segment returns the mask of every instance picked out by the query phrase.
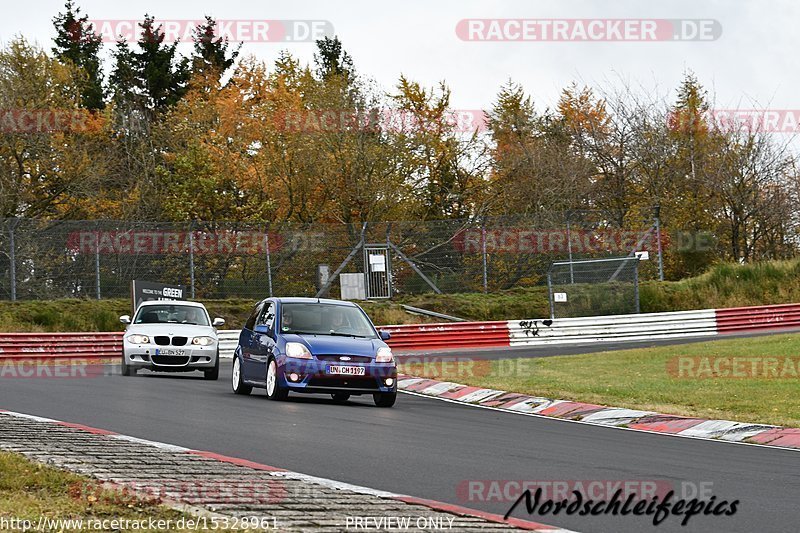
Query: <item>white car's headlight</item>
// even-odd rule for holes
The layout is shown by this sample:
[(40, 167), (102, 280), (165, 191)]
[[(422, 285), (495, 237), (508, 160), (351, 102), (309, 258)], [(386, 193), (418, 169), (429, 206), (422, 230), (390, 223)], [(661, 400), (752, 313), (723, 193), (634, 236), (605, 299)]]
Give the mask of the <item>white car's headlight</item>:
[(130, 343), (137, 344), (149, 344), (150, 340), (148, 336), (139, 334), (132, 334), (127, 337), (127, 339)]
[(193, 345), (206, 346), (212, 345), (215, 341), (214, 337), (203, 336), (193, 338), (192, 343)]
[(387, 347), (382, 347), (377, 350), (375, 363), (390, 363), (394, 362), (393, 352), (392, 354), (391, 348)]
[(287, 357), (299, 359), (311, 359), (312, 355), (308, 349), (304, 344), (295, 342), (286, 342), (286, 353)]

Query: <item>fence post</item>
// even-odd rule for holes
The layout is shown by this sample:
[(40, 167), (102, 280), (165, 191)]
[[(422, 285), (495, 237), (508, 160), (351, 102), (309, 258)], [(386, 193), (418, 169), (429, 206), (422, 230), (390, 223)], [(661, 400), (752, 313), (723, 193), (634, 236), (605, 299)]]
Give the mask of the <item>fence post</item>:
[(265, 232), (265, 239), (266, 255), (267, 269), (268, 285), (269, 297), (273, 297), (273, 290), (271, 268), (270, 241), (269, 240), (269, 229), (267, 228)]
[(194, 242), (193, 227), (194, 225), (192, 221), (189, 230), (189, 256), (190, 278), (190, 290), (191, 298), (195, 300), (195, 277), (194, 254)]
[(635, 258), (634, 269), (634, 290), (635, 304), (636, 314), (640, 313), (639, 288), (639, 281), (638, 270), (639, 260)]
[(655, 206), (655, 220), (657, 243), (658, 262), (659, 272), (659, 281), (664, 281), (663, 262), (663, 258), (661, 237), (660, 216), (660, 206)]
[(482, 278), (483, 286), (483, 292), (486, 293), (488, 292), (488, 271), (487, 264), (486, 241), (486, 234), (485, 219), (481, 226), (481, 238), (482, 258), (483, 280)]
[(555, 319), (554, 307), (554, 303), (552, 285), (552, 279), (551, 272), (548, 270), (547, 276), (548, 290), (550, 309), (550, 316), (551, 320)]
[(101, 300), (100, 274), (100, 263), (99, 240), (99, 229), (96, 225), (95, 238), (95, 272), (96, 292), (96, 296), (97, 300)]
[(570, 214), (568, 211), (566, 220), (567, 232), (568, 257), (570, 264), (570, 283), (574, 285), (574, 276), (573, 259), (571, 241), (571, 231), (570, 218)]
[(17, 219), (12, 219), (9, 231), (10, 243), (10, 251), (9, 255), (10, 261), (10, 283), (11, 301), (16, 301), (16, 278), (15, 255), (15, 230)]

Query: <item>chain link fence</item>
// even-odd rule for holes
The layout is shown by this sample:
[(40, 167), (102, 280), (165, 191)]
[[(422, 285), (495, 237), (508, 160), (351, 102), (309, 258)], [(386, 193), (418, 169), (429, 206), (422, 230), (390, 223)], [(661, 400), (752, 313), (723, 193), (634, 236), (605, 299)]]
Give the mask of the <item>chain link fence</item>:
[[(653, 213), (614, 216), (602, 211), (573, 212), (545, 213), (537, 216), (428, 221), (383, 222), (364, 224), (258, 224), (211, 222), (175, 223), (116, 221), (52, 221), (25, 219), (0, 219), (0, 299), (113, 298), (129, 296), (131, 279), (184, 284), (193, 298), (204, 299), (240, 298), (257, 299), (271, 294), (283, 296), (313, 296), (319, 292), (318, 265), (327, 265), (329, 273), (365, 273), (365, 254), (352, 252), (360, 244), (386, 246), (392, 259), (388, 262), (393, 296), (425, 292), (486, 292), (546, 284), (547, 271), (554, 261), (625, 256), (646, 249), (656, 260), (641, 264), (639, 275), (642, 279), (658, 279), (658, 243)], [(339, 279), (333, 279), (328, 292), (333, 297), (339, 298)], [(352, 260), (339, 269), (349, 255)], [(668, 238), (662, 234), (664, 248)]]
[(639, 313), (640, 307), (639, 303), (638, 272), (640, 260), (636, 257), (627, 256), (618, 258), (592, 259), (554, 262), (548, 271), (548, 285), (551, 319)]

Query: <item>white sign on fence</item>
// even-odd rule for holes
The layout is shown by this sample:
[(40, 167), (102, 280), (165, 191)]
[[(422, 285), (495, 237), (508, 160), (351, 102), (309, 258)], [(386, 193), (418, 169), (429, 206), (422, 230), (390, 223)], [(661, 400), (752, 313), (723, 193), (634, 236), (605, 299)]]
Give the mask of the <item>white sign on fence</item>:
[(553, 294), (555, 303), (556, 302), (567, 302), (567, 293), (559, 292), (557, 292)]
[(369, 254), (370, 272), (386, 272), (386, 265), (385, 256), (381, 254)]

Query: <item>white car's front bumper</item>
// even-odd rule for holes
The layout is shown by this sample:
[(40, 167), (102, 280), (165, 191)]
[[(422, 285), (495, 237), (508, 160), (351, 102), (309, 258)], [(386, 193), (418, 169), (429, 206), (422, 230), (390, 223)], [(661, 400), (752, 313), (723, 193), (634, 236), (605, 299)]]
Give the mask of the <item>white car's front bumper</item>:
[(193, 345), (177, 346), (161, 346), (154, 344), (134, 344), (125, 339), (123, 345), (124, 356), (126, 365), (135, 368), (149, 368), (159, 370), (185, 370), (213, 368), (216, 364), (216, 360), (218, 356), (218, 341), (206, 346)]

